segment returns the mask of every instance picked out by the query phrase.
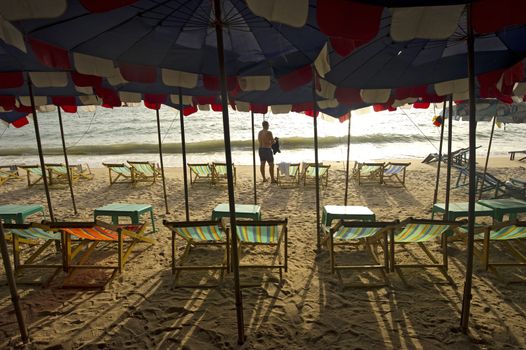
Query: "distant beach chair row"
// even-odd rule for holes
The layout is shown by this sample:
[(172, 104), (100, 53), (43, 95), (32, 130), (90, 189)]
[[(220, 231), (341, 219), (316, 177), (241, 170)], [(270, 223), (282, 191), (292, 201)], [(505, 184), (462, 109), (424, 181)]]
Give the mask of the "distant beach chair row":
[[(31, 187), (36, 184), (40, 183), (43, 179), (43, 175), (41, 167), (38, 165), (14, 165), (10, 166), (4, 166), (0, 167), (0, 185), (1, 185), (11, 179), (22, 179), (18, 169), (24, 170), (26, 173), (28, 187)], [(66, 183), (68, 180), (67, 170), (66, 165), (60, 163), (56, 164), (46, 163), (45, 168), (47, 175), (48, 184), (51, 185), (58, 183)], [(74, 182), (80, 179), (85, 179), (89, 180), (93, 178), (91, 170), (87, 164), (79, 164), (77, 165), (69, 165), (70, 175), (73, 182)]]
[[(193, 185), (197, 183), (207, 183), (210, 185), (214, 185), (223, 182), (223, 183), (227, 181), (227, 164), (219, 162), (214, 162), (210, 163), (186, 163), (190, 171), (190, 184)], [(234, 164), (232, 164), (233, 170), (233, 174), (234, 186), (236, 183), (236, 168)]]
[[(279, 186), (283, 188), (296, 187), (301, 183), (305, 186), (311, 184), (315, 184), (316, 174), (316, 163), (304, 163), (281, 163), (277, 165), (277, 174), (276, 179)], [(324, 165), (323, 163), (319, 163), (318, 168), (318, 174), (320, 181), (320, 185), (324, 188), (326, 188), (328, 184), (328, 180), (330, 165)]]
[(101, 163), (108, 169), (110, 186), (119, 183), (127, 183), (135, 185), (140, 182), (151, 182), (151, 185), (155, 183), (157, 179), (161, 174), (158, 164), (147, 161), (127, 161), (128, 164), (122, 163)]
[[(452, 152), (451, 151), (451, 156), (452, 164), (459, 166), (463, 166), (467, 165), (469, 158), (469, 148), (461, 148)], [(436, 162), (438, 162), (439, 158), (439, 153), (430, 153), (421, 163), (430, 164)], [(443, 154), (441, 158), (443, 162), (447, 163), (448, 159), (448, 154)], [(476, 149), (480, 148), (482, 146), (477, 146)]]
[(355, 162), (353, 170), (353, 177), (357, 180), (359, 185), (361, 185), (363, 181), (371, 183), (387, 184), (386, 180), (390, 180), (391, 182), (396, 184), (398, 183), (405, 187), (406, 171), (407, 167), (412, 163), (380, 162)]

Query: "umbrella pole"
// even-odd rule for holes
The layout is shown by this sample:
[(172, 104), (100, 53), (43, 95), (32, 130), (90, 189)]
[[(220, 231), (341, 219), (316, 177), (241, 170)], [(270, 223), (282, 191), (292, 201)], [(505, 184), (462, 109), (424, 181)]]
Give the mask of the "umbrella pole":
[(183, 177), (184, 187), (185, 209), (186, 221), (190, 221), (189, 201), (188, 198), (188, 177), (186, 165), (187, 160), (186, 159), (186, 146), (184, 126), (184, 121), (182, 95), (180, 88), (179, 90), (179, 95), (180, 117), (181, 139), (182, 156), (183, 166)]
[(315, 162), (315, 174), (316, 196), (316, 233), (317, 245), (317, 249), (319, 252), (321, 248), (320, 231), (320, 207), (319, 174), (318, 143), (317, 120), (317, 113), (316, 92), (316, 88), (315, 84), (316, 78), (316, 72), (314, 66), (312, 68), (312, 87), (313, 109), (314, 140)]
[(446, 107), (446, 101), (444, 101), (443, 106), (443, 114), (442, 112), (443, 119), (441, 125), (440, 139), (439, 148), (438, 163), (437, 167), (436, 180), (434, 193), (433, 200), (433, 204), (437, 203), (438, 192), (440, 180), (440, 174), (442, 159), (443, 138), (444, 134), (444, 130)]
[(486, 177), (488, 165), (490, 154), (492, 144), (492, 140), (494, 135), (494, 131), (496, 122), (496, 115), (493, 119), (492, 128), (491, 130), (487, 153), (485, 163), (481, 185), (478, 198), (479, 200), (482, 199), (483, 190), (484, 184)]
[[(47, 202), (49, 212), (50, 216), (50, 219), (53, 223), (55, 220), (51, 200), (48, 184), (48, 181), (46, 172), (44, 159), (38, 123), (38, 119), (35, 105), (32, 87), (32, 83), (30, 78), (28, 74), (28, 88), (30, 96), (35, 131), (38, 151), (39, 155), (40, 166), (42, 171), (42, 176)], [(59, 246), (57, 243), (57, 249)]]
[(237, 318), (238, 330), (238, 344), (242, 345), (245, 341), (243, 308), (239, 277), (239, 265), (237, 245), (235, 201), (231, 149), (229, 121), (228, 104), (226, 77), (224, 56), (223, 27), (221, 12), (221, 7), (220, 0), (214, 0), (215, 26), (218, 54), (218, 60), (220, 72), (222, 110), (223, 114), (224, 141), (225, 147), (225, 155), (227, 166), (228, 194), (229, 198), (230, 224), (232, 250), (232, 259), (234, 279)]
[(476, 117), (475, 94), (474, 38), (472, 24), (472, 6), (469, 2), (467, 5), (468, 27), (468, 37), (467, 41), (468, 49), (468, 63), (469, 95), (470, 106), (469, 115), (469, 193), (467, 251), (466, 274), (463, 296), (461, 319), (461, 331), (467, 335), (469, 324), (470, 303), (472, 298), (471, 292), (472, 288), (473, 261), (474, 241), (474, 229), (475, 219), (474, 212), (475, 208), (476, 190), (475, 176), (476, 166), (476, 127), (477, 121)]
[(21, 336), (23, 343), (27, 343), (29, 339), (28, 332), (25, 323), (22, 311), (20, 304), (20, 297), (18, 294), (17, 289), (16, 282), (9, 259), (8, 250), (5, 238), (5, 232), (3, 228), (2, 222), (0, 219), (0, 248), (5, 271), (7, 280), (9, 286), (11, 297), (12, 302), (14, 307), (17, 320)]
[(61, 111), (60, 106), (57, 106), (61, 136), (63, 151), (65, 162), (70, 192), (74, 213), (76, 215), (78, 214), (74, 194), (72, 182), (71, 170), (69, 166), (69, 162), (65, 140)]
[(251, 117), (252, 137), (252, 147), (253, 167), (253, 181), (254, 189), (253, 187), (254, 193), (254, 205), (257, 205), (257, 198), (256, 177), (256, 166), (255, 145), (255, 133), (254, 118), (254, 114), (252, 110), (251, 113)]
[(158, 135), (158, 140), (159, 152), (161, 169), (161, 173), (163, 186), (163, 190), (166, 214), (170, 213), (169, 212), (167, 198), (166, 185), (164, 167), (163, 159), (162, 146), (161, 134), (160, 119), (160, 112), (159, 114), (160, 105), (159, 107), (156, 111), (157, 127)]
[(450, 195), (451, 183), (452, 157), (451, 159), (452, 149), (452, 142), (453, 120), (453, 98), (450, 94), (449, 98), (448, 129), (448, 154), (447, 167), (446, 188), (445, 209), (444, 218), (447, 218), (449, 214)]
[(348, 129), (347, 148), (346, 172), (345, 189), (344, 201), (344, 205), (347, 206), (348, 202), (349, 172), (350, 151), (351, 130), (351, 111), (349, 111)]

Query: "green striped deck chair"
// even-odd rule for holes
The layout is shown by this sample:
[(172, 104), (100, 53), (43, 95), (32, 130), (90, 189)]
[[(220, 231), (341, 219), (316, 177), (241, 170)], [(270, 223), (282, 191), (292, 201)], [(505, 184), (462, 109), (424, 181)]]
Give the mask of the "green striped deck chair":
[[(447, 273), (448, 267), (447, 244), (447, 236), (445, 233), (449, 230), (456, 230), (463, 222), (444, 221), (436, 220), (427, 220), (410, 218), (401, 222), (397, 227), (397, 232), (392, 231), (390, 239), (390, 267), (393, 272), (397, 267), (402, 279), (401, 268), (438, 268), (450, 283), (452, 282)], [(395, 254), (395, 245), (405, 245), (408, 244), (417, 244), (432, 263), (425, 263), (403, 264), (396, 263)], [(442, 262), (423, 244), (435, 240), (433, 241), (440, 241), (442, 256)]]
[[(244, 220), (236, 221), (236, 232), (238, 240), (238, 246), (239, 256), (241, 256), (241, 247), (244, 245), (260, 245), (276, 247), (275, 251), (273, 255), (272, 263), (268, 264), (239, 264), (240, 268), (246, 267), (255, 268), (262, 268), (279, 269), (280, 281), (282, 281), (282, 274), (283, 270), (287, 273), (288, 265), (288, 246), (287, 227), (288, 219), (282, 220), (258, 221), (248, 221)], [(276, 255), (278, 263), (274, 263)], [(283, 250), (281, 247), (283, 244)]]
[[(475, 241), (481, 243), (482, 249), (475, 249), (475, 254), (479, 256), (486, 272), (491, 269), (498, 276), (498, 268), (507, 267), (526, 267), (526, 245), (524, 241), (526, 238), (526, 222), (516, 221), (501, 222), (491, 226), (487, 226), (480, 228), (476, 228), (475, 233)], [(490, 261), (491, 242), (495, 244), (500, 244), (504, 246), (510, 254), (503, 254), (499, 252), (500, 261)], [(513, 261), (503, 261), (502, 257), (510, 255), (514, 257)], [(522, 278), (519, 280), (510, 282), (525, 282), (526, 279)]]
[(412, 163), (396, 163), (390, 162), (385, 165), (383, 172), (382, 180), (384, 184), (387, 184), (385, 180), (390, 180), (395, 183), (400, 183), (405, 188), (406, 168)]
[(357, 180), (360, 186), (364, 180), (370, 183), (374, 183), (378, 182), (379, 184), (383, 184), (383, 178), (385, 163), (381, 162), (372, 163), (370, 162), (355, 162), (353, 170), (353, 177)]
[[(68, 181), (68, 172), (67, 167), (63, 164), (45, 164), (45, 167), (48, 173), (48, 180), (50, 185), (60, 182), (64, 183)], [(73, 181), (77, 180), (77, 176), (75, 176), (74, 172), (70, 167), (70, 175)]]
[[(183, 270), (212, 270), (229, 271), (230, 267), (230, 245), (229, 236), (225, 234), (225, 231), (221, 220), (211, 221), (194, 221), (172, 222), (164, 220), (163, 224), (172, 231), (172, 272), (175, 276), (174, 285), (181, 287), (178, 283), (180, 274)], [(197, 246), (225, 246), (225, 252), (222, 264), (204, 265), (195, 265), (197, 264), (184, 265), (187, 259), (191, 248)], [(184, 251), (178, 259), (176, 256), (176, 237), (182, 238), (186, 243)], [(199, 284), (194, 285), (185, 285), (185, 287), (202, 287), (205, 285)]]
[[(316, 163), (304, 163), (304, 168), (302, 176), (303, 184), (305, 186), (309, 184), (315, 184), (316, 174)], [(328, 183), (328, 177), (330, 165), (323, 165), (321, 162), (318, 166), (318, 174), (320, 182), (323, 187), (327, 187)]]
[[(356, 287), (380, 287), (388, 284), (388, 279), (386, 273), (388, 270), (388, 232), (394, 230), (397, 221), (389, 222), (374, 222), (346, 221), (340, 220), (337, 224), (332, 227), (326, 227), (322, 224), (322, 230), (325, 234), (330, 254), (331, 273), (337, 273), (342, 285)], [(345, 246), (358, 247), (362, 244), (374, 263), (348, 264), (337, 264), (336, 253), (343, 253)], [(358, 271), (363, 270), (375, 270), (381, 272), (381, 280), (367, 283), (362, 283), (344, 284), (341, 272), (344, 270)], [(381, 248), (383, 257), (379, 257), (376, 251), (378, 244)], [(347, 254), (347, 260), (351, 260), (348, 256), (352, 254)]]
[(134, 182), (147, 182), (152, 181), (152, 185), (156, 180), (161, 175), (160, 171), (154, 163), (146, 161), (127, 161), (132, 168), (134, 172)]
[[(49, 255), (54, 255), (57, 253), (53, 247), (56, 241), (62, 242), (62, 238), (61, 234), (50, 230), (45, 226), (34, 223), (32, 224), (4, 224), (3, 227), (6, 234), (10, 235), (13, 249), (13, 257), (15, 274), (17, 277), (21, 275), (24, 269), (53, 269), (54, 273), (42, 283), (47, 284), (55, 277), (58, 272), (63, 269), (62, 256), (59, 263), (49, 263), (50, 258)], [(37, 248), (31, 252), (26, 260), (22, 262), (21, 254), (23, 244), (32, 246)], [(49, 251), (45, 258), (42, 256), (45, 251)]]
[(190, 175), (191, 185), (192, 185), (198, 182), (203, 182), (208, 183), (212, 186), (214, 179), (213, 171), (210, 164), (200, 163), (196, 163), (192, 164), (188, 163), (188, 165), (190, 171)]
[[(26, 171), (28, 187), (30, 187), (40, 182), (43, 178), (42, 169), (37, 165), (21, 165), (17, 167), (25, 170)], [(34, 177), (37, 179), (33, 180), (32, 181), (32, 177)]]
[[(213, 162), (211, 167), (212, 169), (213, 179), (213, 183), (216, 184), (222, 182), (227, 182), (227, 165), (228, 164), (224, 163)], [(232, 162), (233, 177), (234, 183), (235, 185), (236, 183), (236, 168)]]
[(87, 164), (82, 164), (70, 165), (70, 169), (72, 169), (74, 173), (74, 176), (78, 177), (79, 179), (92, 180), (94, 176), (91, 172), (91, 170), (88, 164), (86, 163)]
[[(116, 183), (135, 183), (135, 172), (132, 168), (127, 165), (123, 163), (101, 163), (108, 168), (110, 186)], [(120, 177), (122, 181), (118, 181)], [(114, 178), (113, 175), (117, 175)]]
[(280, 187), (295, 187), (299, 185), (300, 167), (300, 163), (288, 163), (288, 170), (284, 175), (279, 166), (278, 164), (277, 171), (277, 182)]

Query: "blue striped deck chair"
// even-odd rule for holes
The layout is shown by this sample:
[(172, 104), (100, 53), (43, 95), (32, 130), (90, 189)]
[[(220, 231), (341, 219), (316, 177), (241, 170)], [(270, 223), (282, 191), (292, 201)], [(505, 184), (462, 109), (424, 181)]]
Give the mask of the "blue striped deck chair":
[(381, 162), (372, 163), (370, 162), (355, 162), (353, 170), (353, 177), (357, 180), (360, 186), (364, 180), (374, 183), (378, 182), (379, 184), (383, 184), (383, 178), (385, 163)]
[(214, 179), (212, 167), (208, 164), (204, 163), (196, 163), (192, 164), (188, 163), (188, 166), (190, 171), (190, 175), (191, 185), (192, 185), (198, 182), (203, 182), (208, 183), (212, 186)]
[[(450, 283), (453, 283), (447, 272), (448, 268), (447, 243), (447, 238), (446, 231), (451, 230), (456, 231), (459, 226), (463, 223), (462, 221), (456, 222), (451, 221), (431, 220), (408, 218), (398, 224), (396, 230), (392, 231), (390, 239), (390, 267), (391, 271), (397, 271), (403, 280), (400, 268), (438, 268)], [(417, 244), (432, 263), (397, 264), (395, 257), (395, 245), (406, 245), (409, 244)], [(439, 240), (442, 253), (442, 262), (440, 262), (438, 257), (434, 256), (424, 243)]]
[[(205, 285), (201, 284), (178, 286), (178, 282), (181, 271), (186, 270), (221, 270), (222, 273), (230, 270), (230, 243), (229, 236), (225, 234), (224, 226), (221, 220), (211, 221), (194, 221), (172, 222), (164, 220), (163, 224), (172, 231), (172, 272), (175, 276), (174, 285), (180, 287), (211, 287), (214, 285)], [(225, 251), (223, 260), (221, 264), (207, 265), (184, 265), (189, 255), (191, 248), (197, 246), (225, 246)], [(176, 256), (176, 237), (182, 238), (186, 243), (184, 251), (178, 259)]]
[[(288, 267), (288, 246), (287, 227), (288, 219), (282, 220), (256, 221), (248, 221), (244, 220), (236, 221), (236, 232), (238, 240), (238, 250), (240, 254), (242, 245), (259, 245), (276, 247), (272, 263), (268, 264), (251, 264), (239, 265), (240, 268), (248, 267), (249, 268), (262, 268), (279, 269), (280, 281), (281, 283), (283, 270), (287, 273)], [(275, 263), (276, 254), (278, 263)], [(283, 249), (280, 248), (283, 244)]]
[(396, 182), (400, 183), (405, 188), (406, 168), (412, 163), (398, 163), (388, 162), (384, 167), (382, 178), (383, 183), (386, 184), (386, 179), (391, 180), (396, 183)]
[(126, 161), (133, 169), (134, 173), (134, 179), (135, 183), (140, 182), (147, 182), (152, 181), (152, 184), (155, 183), (156, 179), (162, 175), (156, 164), (151, 162), (145, 161)]
[[(315, 183), (316, 175), (316, 163), (305, 163), (302, 174), (303, 185), (306, 186), (306, 185)], [(326, 188), (328, 184), (328, 178), (330, 165), (323, 165), (321, 162), (318, 166), (318, 174), (321, 186)]]
[[(110, 186), (116, 183), (135, 183), (135, 173), (134, 169), (123, 163), (106, 163), (102, 162), (103, 165), (108, 168)], [(116, 173), (115, 177), (111, 176)], [(122, 180), (118, 181), (119, 178), (122, 178)]]
[[(21, 275), (24, 269), (54, 269), (54, 273), (46, 280), (42, 283), (47, 284), (55, 277), (58, 272), (63, 269), (63, 260), (61, 256), (60, 263), (49, 263), (49, 259), (53, 258), (49, 255), (54, 255), (58, 252), (51, 253), (55, 242), (62, 242), (62, 238), (61, 234), (50, 230), (44, 225), (34, 223), (32, 224), (3, 224), (4, 232), (9, 235), (12, 243), (15, 275), (17, 276)], [(30, 253), (28, 258), (22, 262), (21, 254), (22, 250), (22, 244), (33, 246), (38, 246), (38, 248)], [(43, 255), (47, 249), (48, 253), (44, 258)]]
[[(212, 170), (213, 178), (213, 183), (216, 184), (227, 181), (227, 165), (228, 164), (224, 163), (213, 162), (211, 166)], [(234, 185), (236, 184), (236, 168), (232, 162), (233, 177)]]
[[(42, 170), (39, 165), (19, 165), (18, 167), (25, 170), (26, 171), (28, 187), (30, 187), (42, 181), (43, 177)], [(37, 179), (32, 181), (32, 177), (37, 177), (35, 178)]]
[[(325, 239), (329, 249), (330, 257), (331, 273), (337, 273), (339, 279), (342, 285), (349, 287), (379, 287), (387, 285), (388, 281), (386, 273), (389, 269), (388, 238), (388, 233), (393, 230), (399, 221), (387, 222), (375, 222), (347, 221), (341, 220), (332, 227), (326, 227), (322, 224), (322, 232), (326, 235)], [(342, 252), (345, 246), (357, 247), (363, 244), (373, 263), (363, 264), (337, 264), (336, 253)], [(343, 279), (341, 273), (344, 270), (352, 270), (356, 271), (365, 270), (375, 270), (380, 271), (382, 277), (382, 281), (357, 284), (350, 284), (344, 285)], [(379, 244), (381, 248), (383, 257), (380, 259), (375, 249)], [(337, 250), (336, 247), (343, 248)]]
[(277, 182), (279, 186), (283, 188), (286, 187), (297, 187), (299, 184), (300, 178), (300, 163), (291, 163), (286, 165), (278, 165), (277, 170)]
[[(525, 242), (526, 236), (526, 222), (514, 220), (514, 221), (503, 222), (480, 228), (476, 228), (475, 233), (475, 241), (481, 243), (482, 249), (475, 249), (475, 254), (479, 256), (485, 270), (491, 270), (499, 277), (498, 268), (507, 267), (526, 267), (526, 246)], [(503, 262), (500, 258), (498, 262), (490, 260), (490, 250), (492, 241), (494, 244), (499, 243), (505, 246), (510, 254), (499, 254), (500, 257), (511, 255), (514, 257), (514, 261), (507, 260)], [(512, 281), (509, 283), (518, 282), (526, 282), (526, 279), (522, 278), (517, 281)]]

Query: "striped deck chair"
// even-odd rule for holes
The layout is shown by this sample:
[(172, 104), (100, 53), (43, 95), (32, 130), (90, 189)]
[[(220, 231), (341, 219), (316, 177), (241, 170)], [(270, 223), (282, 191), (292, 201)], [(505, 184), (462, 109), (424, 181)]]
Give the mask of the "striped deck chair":
[[(48, 180), (50, 185), (60, 182), (68, 182), (68, 172), (66, 166), (63, 164), (57, 163), (59, 164), (53, 164), (45, 163), (45, 167), (48, 173)], [(75, 175), (74, 171), (70, 167), (70, 175), (73, 183), (79, 177)]]
[[(344, 285), (343, 279), (341, 273), (342, 270), (379, 270), (382, 276), (383, 282), (378, 283), (374, 282), (363, 284), (347, 284), (346, 287), (379, 287), (387, 285), (388, 281), (386, 273), (389, 269), (388, 238), (388, 233), (393, 230), (399, 221), (387, 222), (374, 222), (346, 221), (340, 220), (337, 224), (332, 227), (327, 227), (322, 224), (322, 232), (326, 235), (325, 239), (329, 248), (330, 258), (331, 272), (337, 274), (342, 285)], [(365, 249), (374, 262), (373, 264), (357, 264), (349, 265), (337, 264), (336, 257), (336, 247), (353, 246), (357, 247), (363, 244)], [(378, 242), (383, 250), (383, 257), (380, 259), (374, 249)]]
[(277, 168), (277, 182), (279, 186), (283, 188), (286, 187), (297, 187), (299, 184), (300, 167), (300, 163), (288, 163), (288, 171), (284, 175), (279, 166)]
[(134, 182), (147, 182), (152, 181), (152, 184), (155, 183), (156, 179), (162, 175), (156, 164), (151, 162), (145, 161), (127, 161), (129, 165), (133, 168), (134, 172)]
[[(475, 229), (475, 241), (481, 243), (482, 248), (473, 250), (475, 254), (480, 257), (483, 266), (486, 271), (491, 269), (499, 278), (498, 268), (507, 267), (526, 267), (526, 255), (525, 251), (526, 246), (525, 242), (526, 236), (526, 222), (516, 221), (501, 222), (493, 225)], [(495, 262), (490, 260), (490, 250), (491, 242), (503, 244), (513, 256), (515, 261)], [(510, 283), (517, 282), (526, 282), (526, 279), (522, 278), (517, 281), (510, 281)], [(517, 248), (522, 248), (522, 251)], [(499, 254), (502, 256), (505, 254)]]
[[(63, 243), (64, 269), (68, 274), (65, 280), (65, 287), (86, 287), (86, 285), (74, 285), (69, 283), (73, 274), (76, 269), (104, 269), (113, 271), (109, 279), (103, 285), (91, 285), (87, 287), (104, 287), (107, 283), (111, 282), (116, 275), (122, 273), (127, 260), (133, 249), (139, 243), (145, 243), (154, 244), (154, 239), (144, 234), (145, 228), (145, 224), (120, 225), (112, 225), (99, 221), (93, 222), (42, 222), (52, 230), (59, 231), (63, 234)], [(88, 264), (86, 263), (93, 253), (96, 247), (102, 243), (113, 243), (117, 244), (117, 264)], [(75, 259), (75, 250), (83, 249), (85, 252)], [(72, 246), (72, 242), (79, 242), (78, 246), (73, 251)]]
[[(18, 167), (25, 170), (26, 172), (27, 177), (28, 187), (30, 187), (42, 181), (43, 177), (42, 170), (39, 165), (19, 165)], [(36, 180), (31, 181), (32, 177), (36, 177)]]
[[(221, 163), (213, 162), (211, 166), (212, 169), (213, 181), (214, 184), (220, 183), (222, 181), (226, 182), (227, 180), (227, 164), (225, 163)], [(232, 162), (233, 175), (234, 185), (236, 184), (236, 168)]]
[[(108, 168), (109, 178), (110, 182), (110, 186), (116, 183), (135, 183), (135, 173), (134, 169), (123, 163), (101, 163)], [(112, 177), (113, 172), (117, 176)], [(119, 178), (122, 178), (122, 180), (118, 181)]]
[[(305, 186), (310, 183), (315, 183), (316, 175), (316, 163), (308, 163), (304, 165), (304, 170), (302, 174), (303, 185)], [(328, 178), (330, 165), (323, 165), (321, 162), (318, 166), (318, 172), (320, 183), (322, 187), (326, 188), (328, 184)]]
[[(274, 255), (273, 262), (269, 264), (239, 264), (240, 268), (262, 268), (279, 269), (280, 283), (282, 280), (282, 275), (283, 269), (286, 273), (288, 269), (288, 246), (287, 225), (288, 219), (282, 220), (260, 221), (246, 221), (244, 220), (236, 221), (236, 232), (238, 239), (238, 246), (239, 256), (241, 256), (241, 247), (244, 245), (253, 245), (274, 246), (276, 247)], [(277, 264), (274, 262), (276, 254), (278, 262)], [(227, 229), (227, 235), (229, 235), (229, 229)], [(283, 244), (283, 253), (281, 248)]]
[(18, 169), (16, 165), (12, 165), (14, 166), (0, 166), (0, 186), (12, 179), (20, 179), (20, 177), (18, 173)]
[(382, 183), (387, 184), (385, 179), (395, 180), (400, 183), (405, 188), (406, 168), (412, 163), (398, 163), (388, 162), (384, 167), (382, 178)]
[(188, 163), (188, 166), (190, 171), (190, 175), (191, 185), (192, 185), (198, 182), (205, 182), (211, 185), (213, 184), (214, 179), (212, 167), (208, 164), (202, 163), (196, 163), (192, 164)]
[(365, 163), (355, 162), (353, 170), (353, 176), (357, 181), (360, 186), (364, 180), (366, 180), (373, 183), (378, 182), (379, 184), (383, 184), (383, 178), (385, 163), (382, 162), (372, 163), (363, 162)]
[[(450, 283), (453, 283), (447, 272), (448, 268), (447, 243), (447, 237), (446, 232), (449, 230), (455, 230), (464, 222), (459, 222), (435, 220), (426, 220), (409, 218), (397, 225), (397, 230), (391, 232), (390, 243), (390, 267), (391, 271), (397, 271), (402, 279), (401, 268), (438, 268)], [(395, 257), (395, 245), (416, 244), (419, 246), (431, 261), (431, 263), (397, 264)], [(442, 262), (430, 252), (431, 251), (423, 244), (433, 240), (440, 240), (442, 255)]]
[[(62, 258), (60, 263), (51, 264), (47, 262), (49, 255), (45, 258), (42, 257), (43, 253), (50, 248), (54, 251), (53, 243), (62, 241), (62, 237), (60, 233), (51, 231), (44, 225), (34, 223), (32, 224), (3, 224), (4, 232), (9, 235), (12, 243), (13, 251), (13, 257), (15, 274), (17, 277), (21, 275), (24, 269), (32, 268), (45, 269), (53, 269), (54, 273), (46, 280), (42, 283), (46, 286), (63, 268)], [(23, 262), (21, 258), (22, 244), (30, 246), (39, 246), (36, 250), (30, 253), (29, 257)]]
[[(163, 224), (172, 231), (172, 272), (175, 276), (174, 285), (181, 286), (177, 284), (181, 271), (186, 270), (222, 270), (230, 271), (230, 245), (229, 236), (224, 234), (224, 227), (221, 220), (213, 221), (195, 221), (171, 222), (164, 220)], [(191, 248), (198, 246), (219, 246), (225, 246), (225, 252), (222, 264), (208, 265), (186, 265), (184, 264), (189, 255)], [(178, 260), (176, 257), (176, 236), (182, 237), (186, 243), (184, 251)], [(185, 285), (185, 287), (205, 287), (205, 285)]]
[(70, 169), (74, 170), (74, 175), (80, 179), (91, 180), (93, 179), (94, 175), (95, 174), (92, 174), (91, 170), (88, 164), (86, 163), (87, 164), (82, 164), (70, 165)]

